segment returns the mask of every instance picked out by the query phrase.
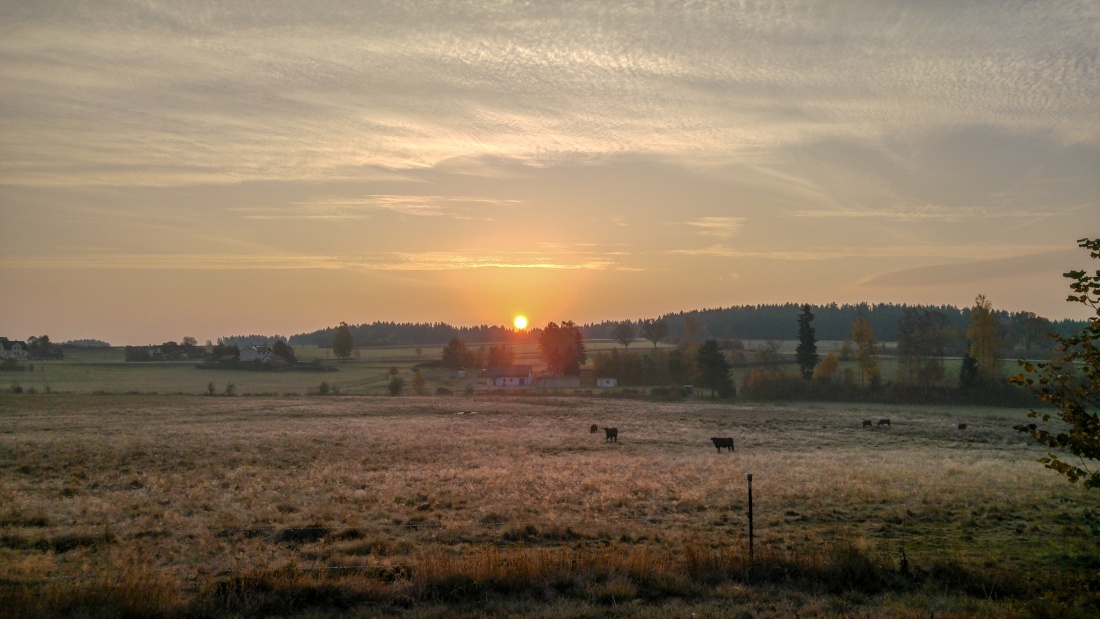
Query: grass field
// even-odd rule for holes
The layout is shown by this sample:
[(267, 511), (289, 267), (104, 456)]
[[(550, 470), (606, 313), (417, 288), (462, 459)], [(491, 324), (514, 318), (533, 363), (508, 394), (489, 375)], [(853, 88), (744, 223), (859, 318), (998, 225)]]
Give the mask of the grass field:
[[(63, 360), (39, 361), (27, 364), (33, 371), (0, 373), (0, 390), (12, 390), (15, 386), (41, 393), (87, 394), (98, 393), (125, 394), (205, 394), (212, 382), (216, 393), (223, 393), (230, 383), (236, 395), (305, 395), (315, 391), (323, 380), (346, 394), (365, 395), (381, 395), (386, 393), (391, 369), (396, 367), (411, 394), (412, 367), (441, 358), (441, 347), (422, 347), (419, 355), (416, 346), (369, 347), (359, 350), (356, 357), (345, 361), (333, 359), (331, 349), (303, 346), (296, 349), (297, 358), (305, 363), (320, 360), (336, 372), (289, 371), (267, 372), (232, 369), (196, 369), (196, 362), (167, 362), (125, 363), (121, 349), (97, 349), (69, 350)], [(439, 369), (428, 368), (423, 371), (427, 381), (426, 393), (434, 393), (439, 386), (459, 392), (477, 375), (475, 371), (467, 381), (451, 380)], [(515, 345), (516, 363), (542, 368), (537, 348), (532, 342)], [(587, 342), (590, 363), (595, 354), (622, 346), (608, 341)], [(880, 367), (885, 380), (892, 380), (896, 373), (896, 362), (892, 357), (880, 359)], [(738, 388), (752, 368), (738, 366), (731, 374)], [(945, 361), (947, 378), (957, 377), (960, 361), (949, 359)], [(794, 362), (774, 368), (793, 375), (799, 372)], [(823, 353), (839, 348), (839, 342), (822, 342), (820, 348)], [(645, 353), (653, 348), (647, 343), (635, 343), (630, 350)], [(840, 368), (853, 370), (858, 378), (858, 368), (854, 362), (843, 362)], [(783, 342), (783, 350), (790, 353), (795, 343)], [(764, 342), (745, 342), (750, 351)], [(705, 398), (707, 394), (699, 392), (696, 397)]]
[[(425, 348), (419, 357), (413, 346), (366, 349), (358, 359), (342, 361), (331, 358), (331, 349), (304, 348), (298, 351), (301, 360), (307, 362), (318, 359), (337, 370), (332, 372), (292, 371), (255, 371), (236, 369), (196, 369), (197, 362), (164, 362), (124, 363), (122, 350), (86, 350), (70, 351), (63, 360), (31, 362), (32, 371), (0, 373), (0, 386), (10, 389), (14, 384), (40, 392), (79, 394), (103, 393), (180, 394), (204, 394), (212, 382), (217, 393), (223, 393), (227, 385), (232, 384), (237, 395), (305, 394), (316, 389), (322, 381), (347, 386), (350, 392), (384, 393), (391, 367), (397, 367), (407, 379), (413, 365), (426, 360), (439, 358), (442, 349)], [(443, 384), (438, 372), (427, 371), (438, 386)]]
[[(1100, 566), (1100, 496), (1068, 485), (1033, 461), (1042, 453), (1010, 428), (1026, 411), (971, 408), (666, 403), (575, 397), (280, 397), (96, 396), (0, 394), (0, 608), (21, 616), (370, 616), (915, 617), (1096, 617)], [(755, 559), (748, 558), (746, 474), (754, 474)], [(592, 423), (619, 428), (618, 445), (587, 431)], [(715, 453), (710, 436), (734, 436), (736, 452)], [(864, 430), (860, 420), (886, 418), (892, 425)]]

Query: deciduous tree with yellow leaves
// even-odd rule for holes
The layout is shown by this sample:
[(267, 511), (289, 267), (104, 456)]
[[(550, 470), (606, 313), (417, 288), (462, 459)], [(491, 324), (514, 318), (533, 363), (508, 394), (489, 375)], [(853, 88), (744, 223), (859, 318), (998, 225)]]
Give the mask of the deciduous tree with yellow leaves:
[[(1057, 408), (1057, 413), (1031, 410), (1028, 417), (1043, 422), (1016, 426), (1017, 430), (1026, 433), (1053, 450), (1068, 451), (1078, 461), (1070, 463), (1064, 453), (1051, 452), (1039, 462), (1065, 476), (1072, 484), (1081, 480), (1086, 488), (1100, 489), (1100, 471), (1095, 463), (1100, 461), (1100, 268), (1093, 275), (1085, 270), (1071, 271), (1063, 275), (1071, 281), (1072, 294), (1068, 296), (1068, 301), (1083, 304), (1095, 310), (1096, 314), (1079, 333), (1069, 337), (1050, 335), (1061, 355), (1048, 363), (1032, 363), (1024, 359), (1018, 362), (1024, 371), (1011, 378), (1011, 382), (1029, 387), (1044, 401)], [(1078, 241), (1079, 246), (1089, 250), (1092, 259), (1100, 259), (1100, 239), (1084, 239)]]

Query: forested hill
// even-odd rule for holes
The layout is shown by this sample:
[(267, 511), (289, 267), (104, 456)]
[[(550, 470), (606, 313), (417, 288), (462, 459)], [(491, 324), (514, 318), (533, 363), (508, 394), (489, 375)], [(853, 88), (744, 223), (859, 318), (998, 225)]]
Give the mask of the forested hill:
[[(691, 316), (698, 322), (703, 339), (797, 340), (797, 318), (801, 306), (793, 304), (761, 305), (698, 310), (669, 314), (659, 317), (669, 324), (668, 342), (674, 342), (683, 337), (685, 321)], [(813, 324), (818, 340), (850, 340), (853, 321), (858, 314), (870, 320), (877, 341), (893, 341), (897, 339), (898, 324), (907, 310), (927, 310), (941, 313), (957, 339), (965, 340), (971, 309), (948, 306), (919, 306), (888, 304), (866, 304), (844, 305), (831, 304), (811, 307), (815, 317)], [(445, 323), (410, 323), (376, 322), (371, 324), (349, 325), (357, 346), (386, 345), (444, 345), (454, 336), (469, 344), (482, 344), (515, 340), (518, 335), (510, 328), (499, 326), (456, 327)], [(996, 311), (1005, 341), (1011, 347), (1022, 342), (1038, 343), (1045, 340), (1045, 334), (1053, 331), (1064, 335), (1078, 331), (1085, 325), (1084, 321), (1053, 321), (1025, 312)], [(337, 329), (333, 327), (290, 337), (291, 345), (330, 345)], [(612, 330), (620, 321), (607, 321), (602, 323), (583, 325), (582, 332), (586, 339), (610, 339)]]
[[(480, 344), (492, 342), (501, 342), (515, 339), (517, 335), (512, 328), (484, 325), (469, 327), (457, 327), (442, 323), (410, 323), (377, 322), (368, 324), (348, 325), (357, 346), (386, 345), (444, 345), (456, 336), (468, 344)], [(338, 328), (334, 326), (322, 330), (291, 336), (290, 341), (291, 346), (304, 345), (330, 346)]]
[[(702, 330), (702, 339), (797, 340), (797, 318), (802, 306), (792, 304), (741, 306), (666, 314), (661, 317), (669, 326), (669, 340), (674, 341), (683, 337), (685, 320), (693, 316)], [(812, 324), (819, 340), (851, 340), (853, 321), (857, 315), (863, 315), (872, 325), (875, 338), (879, 341), (896, 341), (899, 322), (908, 310), (926, 310), (942, 314), (948, 325), (965, 333), (970, 320), (971, 308), (967, 307), (884, 304), (862, 304), (811, 306), (814, 319)], [(1010, 340), (1025, 334), (1042, 337), (1050, 331), (1065, 335), (1078, 331), (1085, 326), (1086, 322), (1068, 320), (1052, 321), (1028, 312), (1008, 312), (1001, 310), (993, 310), (1003, 330), (1002, 336)], [(584, 336), (592, 338), (611, 338), (610, 332), (619, 322), (607, 321), (596, 325), (585, 325)]]

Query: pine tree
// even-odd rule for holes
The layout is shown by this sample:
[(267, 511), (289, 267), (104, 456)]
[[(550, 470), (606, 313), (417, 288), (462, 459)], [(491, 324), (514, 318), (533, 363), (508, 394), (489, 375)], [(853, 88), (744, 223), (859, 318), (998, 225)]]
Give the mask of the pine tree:
[(722, 398), (735, 396), (735, 389), (730, 374), (731, 366), (720, 349), (717, 340), (707, 340), (698, 350), (696, 356), (696, 362), (700, 372), (700, 385), (711, 390), (712, 399), (716, 392)]
[(812, 377), (814, 368), (820, 360), (817, 351), (815, 330), (811, 324), (814, 319), (810, 304), (806, 304), (801, 307), (802, 311), (798, 318), (798, 332), (799, 342), (796, 352), (796, 358), (804, 379), (809, 381)]

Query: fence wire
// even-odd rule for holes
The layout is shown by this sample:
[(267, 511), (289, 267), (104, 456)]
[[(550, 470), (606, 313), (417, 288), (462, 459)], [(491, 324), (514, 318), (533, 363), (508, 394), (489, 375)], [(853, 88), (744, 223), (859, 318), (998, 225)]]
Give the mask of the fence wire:
[[(736, 482), (729, 495), (737, 498), (727, 506), (682, 513), (651, 513), (633, 516), (622, 513), (569, 513), (553, 519), (519, 516), (511, 519), (451, 518), (416, 521), (379, 520), (358, 522), (311, 523), (306, 526), (283, 526), (273, 523), (257, 523), (253, 526), (136, 529), (123, 522), (87, 521), (45, 528), (4, 526), (0, 529), (57, 529), (102, 532), (104, 543), (109, 545), (150, 535), (194, 535), (197, 530), (205, 530), (225, 544), (239, 543), (245, 539), (261, 538), (286, 554), (278, 559), (283, 564), (237, 561), (228, 551), (207, 567), (184, 578), (191, 582), (204, 578), (271, 570), (334, 574), (400, 570), (401, 565), (390, 562), (361, 563), (350, 565), (319, 565), (317, 558), (300, 554), (312, 544), (328, 544), (365, 539), (399, 530), (423, 532), (461, 528), (504, 529), (503, 535), (516, 535), (504, 548), (551, 550), (565, 545), (546, 546), (529, 540), (525, 530), (529, 525), (538, 527), (530, 536), (534, 538), (552, 528), (613, 527), (639, 523), (646, 527), (661, 527), (671, 523), (681, 523), (689, 530), (707, 523), (725, 528), (728, 549), (746, 551), (748, 542), (748, 507), (744, 477), (736, 477), (726, 482)], [(754, 519), (757, 539), (766, 544), (773, 534), (788, 535), (791, 529), (816, 520), (812, 513), (798, 513), (799, 521), (790, 521), (791, 513), (768, 510), (777, 495), (764, 478), (756, 474), (753, 478), (753, 502), (757, 507)], [(928, 544), (928, 535), (893, 530), (890, 539), (869, 540), (869, 552), (888, 564), (901, 560), (902, 552), (914, 563), (927, 563), (945, 559), (944, 552)], [(932, 482), (851, 483), (836, 489), (856, 488), (870, 490), (892, 489), (906, 491), (946, 488), (989, 491), (991, 485), (950, 483)], [(45, 577), (47, 582), (70, 582), (88, 578), (88, 574), (57, 574)], [(860, 528), (894, 526), (884, 519), (858, 522)], [(163, 570), (194, 570), (182, 563), (162, 565)], [(20, 487), (0, 490), (43, 492), (42, 487)], [(582, 534), (576, 541), (600, 541)], [(1019, 488), (1019, 484), (1000, 484), (1005, 489)], [(777, 551), (764, 545), (763, 551)], [(843, 527), (832, 518), (824, 519)], [(799, 509), (798, 504), (783, 507)]]

